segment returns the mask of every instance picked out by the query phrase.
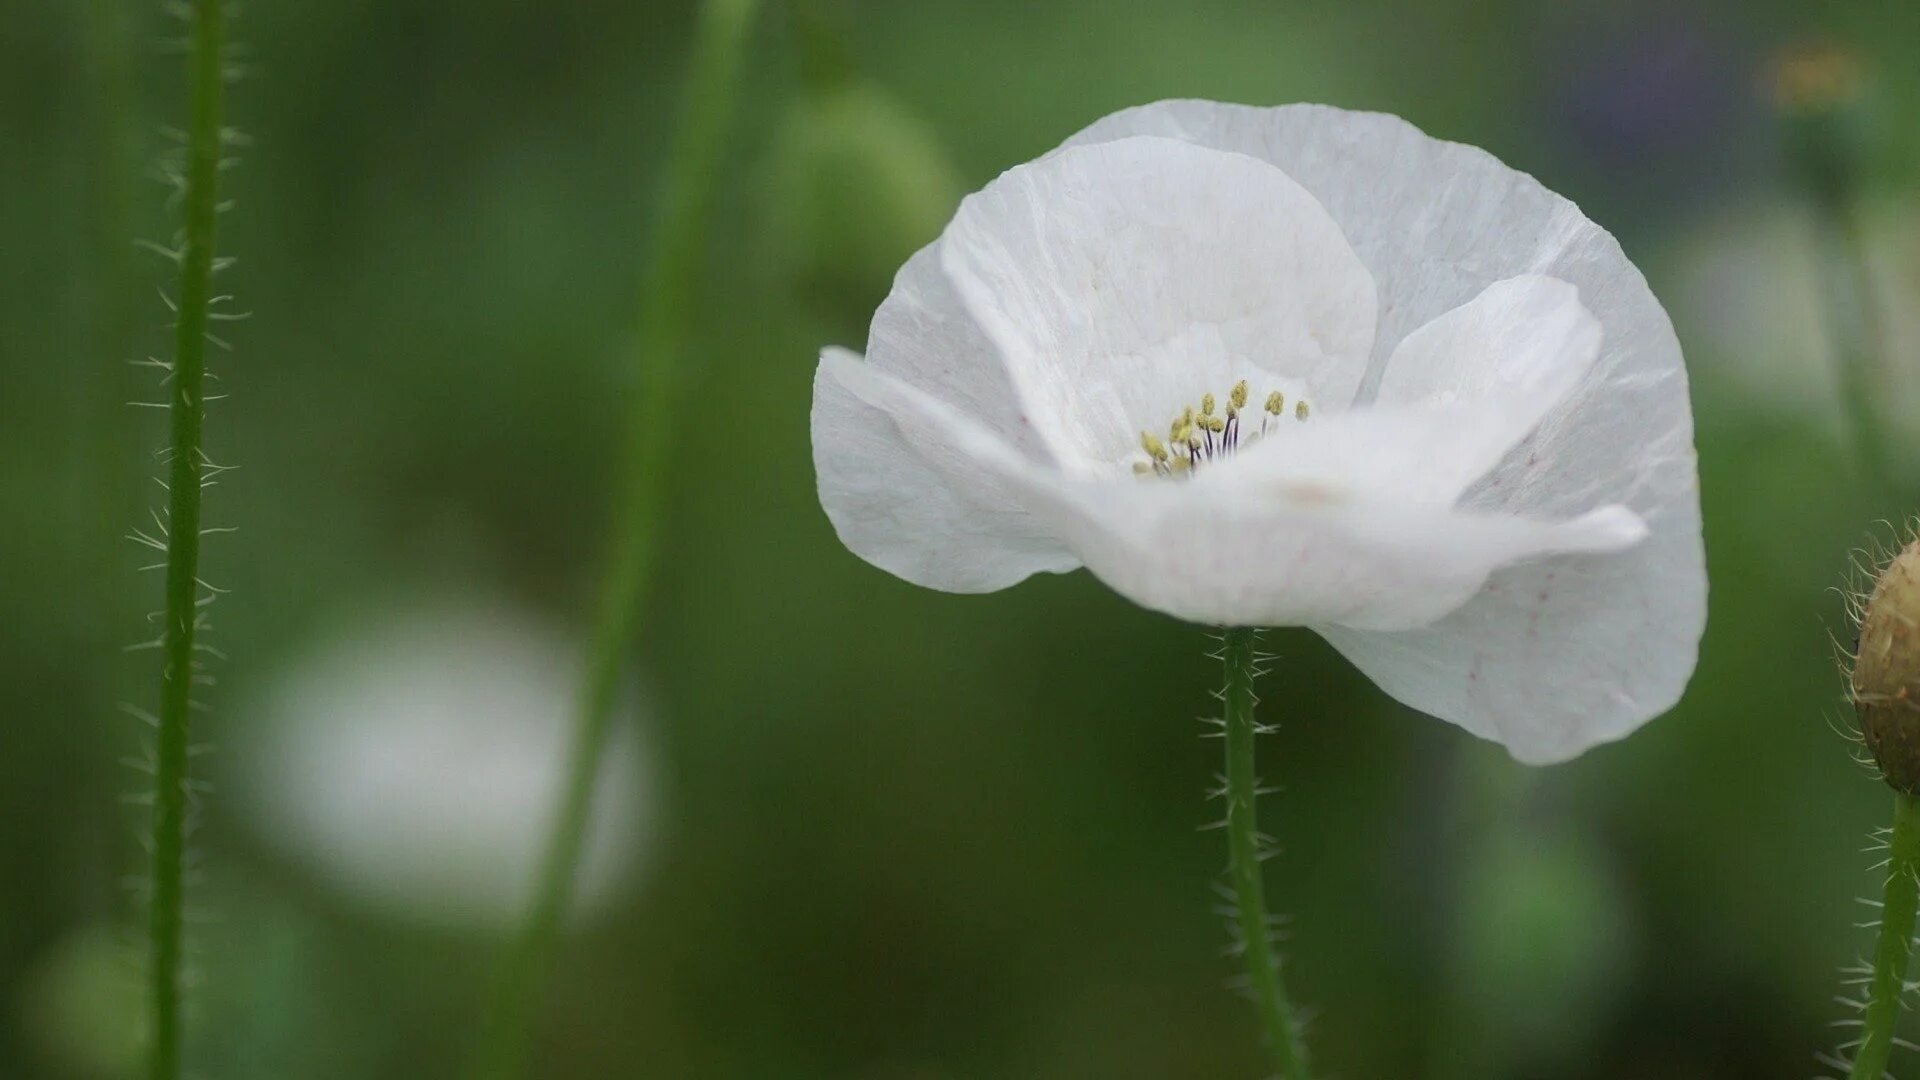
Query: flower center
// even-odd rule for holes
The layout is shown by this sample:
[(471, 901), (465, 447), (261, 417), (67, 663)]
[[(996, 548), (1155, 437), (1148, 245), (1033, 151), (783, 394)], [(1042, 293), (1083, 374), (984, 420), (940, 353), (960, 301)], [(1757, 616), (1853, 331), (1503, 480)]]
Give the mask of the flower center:
[[(1279, 390), (1268, 394), (1262, 406), (1258, 429), (1247, 431), (1244, 414), (1250, 392), (1246, 379), (1236, 382), (1227, 395), (1224, 415), (1217, 414), (1218, 402), (1213, 392), (1204, 394), (1198, 406), (1185, 405), (1172, 421), (1166, 441), (1149, 431), (1141, 431), (1140, 446), (1147, 459), (1133, 462), (1133, 471), (1137, 476), (1190, 477), (1203, 463), (1232, 454), (1244, 442), (1250, 444), (1267, 432), (1272, 424), (1285, 422), (1286, 398)], [(1305, 422), (1311, 413), (1307, 400), (1295, 401), (1292, 412), (1296, 421)]]

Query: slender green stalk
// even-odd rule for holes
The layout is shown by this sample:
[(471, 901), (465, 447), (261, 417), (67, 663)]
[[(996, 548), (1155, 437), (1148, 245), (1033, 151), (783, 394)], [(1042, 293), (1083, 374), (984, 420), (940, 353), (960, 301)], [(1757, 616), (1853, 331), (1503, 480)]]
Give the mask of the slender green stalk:
[(1229, 628), (1223, 634), (1226, 771), (1226, 825), (1230, 851), (1229, 873), (1236, 900), (1239, 936), (1253, 1000), (1258, 1012), (1273, 1067), (1284, 1080), (1305, 1080), (1309, 1075), (1303, 1038), (1288, 999), (1271, 938), (1261, 867), (1263, 841), (1257, 825), (1256, 800), (1259, 786), (1255, 770), (1255, 741), (1260, 729), (1254, 720), (1257, 632), (1251, 628)]
[(195, 635), (198, 627), (205, 363), (218, 198), (224, 80), (224, 0), (194, 0), (189, 58), (191, 109), (185, 178), (185, 233), (173, 363), (167, 385), (171, 426), (165, 600), (161, 638), (164, 658), (154, 791), (149, 934), (151, 1027), (148, 1072), (149, 1080), (175, 1080), (180, 1074), (180, 982), (182, 927), (182, 867), (188, 797), (187, 780), (190, 719), (195, 681)]
[(1846, 410), (1855, 454), (1868, 478), (1884, 486), (1893, 474), (1886, 419), (1881, 411), (1885, 372), (1870, 272), (1857, 217), (1865, 135), (1863, 111), (1865, 64), (1856, 54), (1831, 46), (1800, 46), (1788, 49), (1775, 60), (1773, 79), (1787, 165), (1808, 199), (1815, 219), (1819, 288), (1834, 349), (1842, 407)]
[(1838, 193), (1815, 202), (1820, 257), (1818, 277), (1830, 335), (1838, 364), (1842, 400), (1848, 414), (1855, 451), (1868, 477), (1877, 483), (1887, 483), (1891, 477), (1891, 448), (1880, 402), (1884, 385), (1871, 274), (1857, 218), (1850, 200)]
[(704, 0), (688, 72), (682, 118), (660, 188), (653, 255), (641, 298), (637, 356), (639, 373), (613, 542), (581, 685), (563, 793), (536, 879), (535, 894), (498, 974), (478, 1061), (478, 1076), (506, 1080), (523, 1073), (534, 1013), (570, 899), (624, 662), (640, 623), (640, 605), (653, 568), (682, 365), (688, 348), (693, 299), (726, 128), (732, 111), (737, 77), (758, 0)]
[(1893, 1043), (1911, 951), (1916, 909), (1920, 902), (1920, 798), (1896, 792), (1878, 937), (1874, 955), (1860, 1045), (1855, 1053), (1850, 1074), (1851, 1080), (1879, 1080), (1884, 1074)]

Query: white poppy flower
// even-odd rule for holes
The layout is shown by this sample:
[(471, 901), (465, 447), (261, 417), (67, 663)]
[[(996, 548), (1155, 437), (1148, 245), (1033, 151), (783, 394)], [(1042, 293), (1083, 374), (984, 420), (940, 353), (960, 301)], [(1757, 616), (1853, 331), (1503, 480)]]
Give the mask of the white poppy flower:
[(1397, 118), (1302, 104), (1269, 109), (1175, 100), (1116, 113), (966, 199), (941, 237), (906, 263), (872, 322), (867, 357), (828, 348), (816, 374), (812, 426), (821, 501), (844, 543), (866, 560), (913, 583), (959, 593), (998, 590), (1037, 572), (1086, 568), (1132, 601), (1196, 623), (1311, 626), (1397, 699), (1503, 744), (1522, 761), (1555, 762), (1627, 733), (1675, 702), (1694, 667), (1706, 604), (1696, 471), (1685, 371), (1668, 318), (1618, 244), (1569, 202), (1475, 148), (1433, 139)]
[[(564, 636), (508, 606), (450, 598), (367, 612), (351, 621), (354, 632), (322, 642), (271, 684), (238, 751), (240, 784), (249, 822), (270, 842), (313, 868), (343, 892), (374, 907), (428, 922), (490, 930), (512, 926), (529, 898), (565, 775), (578, 651)], [(649, 838), (651, 788), (639, 732), (625, 721), (616, 728), (601, 768), (576, 895), (579, 909), (602, 909), (629, 880)]]

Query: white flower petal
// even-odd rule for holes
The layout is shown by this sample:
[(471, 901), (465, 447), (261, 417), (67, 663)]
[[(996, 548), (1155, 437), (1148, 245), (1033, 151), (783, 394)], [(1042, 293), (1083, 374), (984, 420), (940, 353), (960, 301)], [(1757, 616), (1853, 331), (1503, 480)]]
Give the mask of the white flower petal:
[[(813, 448), (821, 502), (844, 544), (871, 564), (921, 586), (956, 592), (985, 592), (1007, 587), (1039, 571), (1063, 572), (1079, 565), (1057, 545), (1038, 536), (1024, 511), (963, 480), (959, 486), (939, 464), (939, 452), (903, 435), (888, 416), (857, 400), (835, 381), (817, 376), (812, 417)], [(937, 240), (907, 260), (871, 322), (866, 362), (972, 416), (1020, 452), (1044, 461), (1050, 455), (1025, 419), (997, 349), (967, 315), (942, 269)]]
[[(1392, 696), (1504, 745), (1518, 760), (1539, 765), (1567, 760), (1598, 743), (1619, 739), (1670, 706), (1692, 668), (1699, 634), (1686, 621), (1669, 628), (1658, 617), (1703, 602), (1700, 574), (1673, 551), (1674, 541), (1653, 525), (1647, 539), (1622, 555), (1555, 558), (1509, 568), (1494, 574), (1471, 601), (1427, 627), (1386, 634), (1326, 623), (1313, 627)], [(1664, 544), (1669, 550), (1647, 555), (1641, 549)]]
[(1545, 523), (1508, 516), (1461, 514), (1443, 507), (1343, 499), (1307, 485), (1263, 484), (1253, 471), (1222, 467), (1187, 482), (1152, 480), (1077, 480), (1024, 458), (992, 433), (940, 400), (838, 351), (822, 358), (820, 381), (834, 383), (940, 449), (949, 469), (980, 490), (1020, 502), (1103, 581), (1137, 603), (1192, 621), (1231, 625), (1293, 625), (1333, 619), (1354, 626), (1396, 629), (1429, 623), (1469, 598), (1496, 567), (1546, 554), (1619, 550), (1642, 540), (1646, 530), (1629, 510), (1608, 506), (1570, 521)]
[(999, 346), (1022, 402), (1057, 460), (1070, 471), (1105, 471), (1135, 455), (1141, 430), (1161, 431), (1182, 403), (1225, 389), (1246, 371), (1264, 374), (1293, 397), (1305, 392), (1344, 407), (1360, 383), (1375, 324), (1374, 286), (1338, 228), (1302, 186), (1264, 162), (1164, 139), (1127, 139), (1061, 152), (1009, 171), (963, 204), (941, 241), (941, 261), (975, 323)]
[(1022, 414), (1020, 402), (998, 350), (966, 312), (940, 264), (939, 240), (915, 253), (898, 271), (889, 295), (878, 308), (870, 326), (866, 359), (878, 369), (912, 384), (976, 418), (1015, 447), (1041, 460), (1048, 456), (1044, 446)]
[(1236, 455), (1206, 471), (1228, 474), (1244, 484), (1308, 484), (1339, 498), (1452, 508), (1464, 491), (1502, 459), (1507, 450), (1526, 435), (1537, 417), (1525, 400), (1493, 397), (1460, 403), (1375, 406), (1302, 423), (1283, 420), (1269, 425), (1263, 436), (1257, 423), (1249, 428)]
[[(1425, 406), (1447, 415), (1461, 407), (1460, 423), (1448, 443), (1450, 453), (1422, 452), (1416, 475), (1450, 503), (1503, 460), (1571, 393), (1593, 364), (1602, 346), (1600, 322), (1580, 304), (1576, 287), (1566, 282), (1536, 274), (1495, 282), (1471, 301), (1438, 317), (1407, 336), (1393, 351), (1370, 413), (1384, 413), (1399, 404)], [(1521, 467), (1533, 474), (1559, 467), (1561, 462), (1533, 455)]]
[(1393, 351), (1376, 396), (1377, 403), (1446, 402), (1494, 397), (1525, 397), (1541, 416), (1581, 381), (1599, 353), (1602, 338), (1600, 322), (1580, 303), (1578, 289), (1568, 282), (1541, 275), (1522, 275), (1492, 283), (1472, 300), (1441, 315), (1408, 335)]
[[(901, 421), (850, 390), (834, 371), (881, 372), (882, 364), (862, 361), (847, 350), (828, 349), (816, 373), (812, 420), (813, 448), (820, 499), (843, 544), (868, 562), (915, 584), (952, 592), (982, 592), (1000, 589), (1041, 571), (1065, 572), (1080, 565), (990, 476), (968, 458), (969, 449), (955, 445), (944, 428)], [(901, 382), (952, 411), (962, 408), (903, 378)], [(1018, 458), (1020, 452), (1000, 440), (994, 447)], [(978, 437), (991, 440), (995, 434), (982, 429)]]
[(1370, 502), (1325, 504), (1318, 489), (1307, 488), (1227, 507), (1172, 496), (1157, 515), (1123, 510), (1126, 499), (1086, 492), (1074, 505), (1077, 512), (1101, 523), (1118, 542), (1075, 548), (1091, 571), (1136, 603), (1191, 621), (1221, 625), (1281, 626), (1330, 622), (1373, 630), (1398, 631), (1431, 623), (1470, 599), (1495, 569), (1524, 560), (1568, 552), (1616, 552), (1644, 538), (1646, 528), (1630, 510), (1611, 505), (1566, 522), (1538, 522), (1514, 517), (1465, 514), (1441, 508)]
[(1695, 460), (1685, 372), (1667, 315), (1615, 241), (1568, 201), (1479, 149), (1434, 139), (1395, 117), (1309, 105), (1260, 108), (1195, 101), (1169, 101), (1116, 113), (1088, 127), (1059, 151), (1150, 135), (1256, 156), (1282, 168), (1316, 197), (1337, 222), (1378, 286), (1380, 319), (1370, 381), (1386, 392), (1397, 378), (1387, 360), (1414, 331), (1505, 279), (1538, 273), (1569, 282), (1603, 329), (1598, 359), (1524, 444), (1465, 494), (1463, 509), (1556, 520), (1611, 502), (1628, 506), (1651, 530), (1645, 541), (1617, 555), (1553, 557), (1496, 572), (1477, 597), (1430, 627), (1394, 634), (1364, 633), (1325, 624), (1316, 627), (1382, 687), (1409, 704), (1503, 743), (1523, 761), (1555, 761), (1626, 734), (1675, 703), (1693, 670), (1705, 617), (1705, 583)]

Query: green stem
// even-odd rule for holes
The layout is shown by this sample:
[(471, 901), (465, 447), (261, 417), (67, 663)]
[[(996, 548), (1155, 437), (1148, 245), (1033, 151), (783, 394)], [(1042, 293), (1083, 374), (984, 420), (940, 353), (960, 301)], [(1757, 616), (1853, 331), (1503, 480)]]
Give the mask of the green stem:
[(1892, 1046), (1911, 951), (1916, 909), (1920, 904), (1920, 822), (1920, 798), (1896, 792), (1893, 823), (1888, 844), (1888, 856), (1879, 930), (1860, 1044), (1852, 1062), (1851, 1080), (1879, 1080), (1884, 1074)]
[(1849, 417), (1854, 449), (1868, 478), (1879, 485), (1892, 480), (1891, 451), (1880, 400), (1883, 384), (1871, 274), (1860, 229), (1850, 200), (1842, 193), (1834, 193), (1817, 201), (1820, 262), (1819, 280), (1839, 371), (1841, 397)]
[(1253, 999), (1258, 1011), (1273, 1068), (1285, 1080), (1305, 1080), (1309, 1076), (1303, 1039), (1286, 994), (1271, 936), (1261, 866), (1264, 842), (1258, 829), (1256, 807), (1258, 781), (1255, 770), (1255, 741), (1260, 729), (1254, 721), (1257, 629), (1229, 628), (1223, 635), (1227, 824), (1230, 852), (1230, 874), (1236, 898), (1239, 936)]
[(166, 385), (170, 402), (170, 442), (165, 603), (161, 635), (164, 659), (155, 775), (149, 925), (150, 1038), (148, 1068), (149, 1080), (178, 1080), (181, 1054), (180, 981), (182, 927), (182, 870), (188, 800), (187, 775), (190, 721), (196, 677), (195, 636), (198, 628), (205, 363), (216, 223), (224, 82), (224, 14), (222, 0), (194, 0), (189, 61), (191, 108), (184, 192), (185, 234), (172, 369)]
[(562, 796), (538, 871), (533, 899), (499, 969), (478, 1059), (477, 1076), (506, 1080), (523, 1074), (534, 1015), (572, 892), (623, 666), (640, 622), (640, 606), (653, 569), (682, 364), (688, 347), (692, 303), (727, 123), (731, 115), (737, 77), (758, 0), (705, 0), (686, 78), (684, 112), (659, 191), (653, 253), (641, 298), (637, 351), (639, 378), (627, 446), (618, 517), (581, 685)]
[(1882, 487), (1894, 478), (1888, 432), (1881, 400), (1884, 384), (1883, 358), (1871, 273), (1858, 220), (1862, 133), (1858, 91), (1853, 89), (1793, 105), (1783, 116), (1783, 142), (1791, 172), (1808, 198), (1814, 221), (1819, 288), (1838, 369), (1839, 391), (1856, 457), (1869, 480)]

